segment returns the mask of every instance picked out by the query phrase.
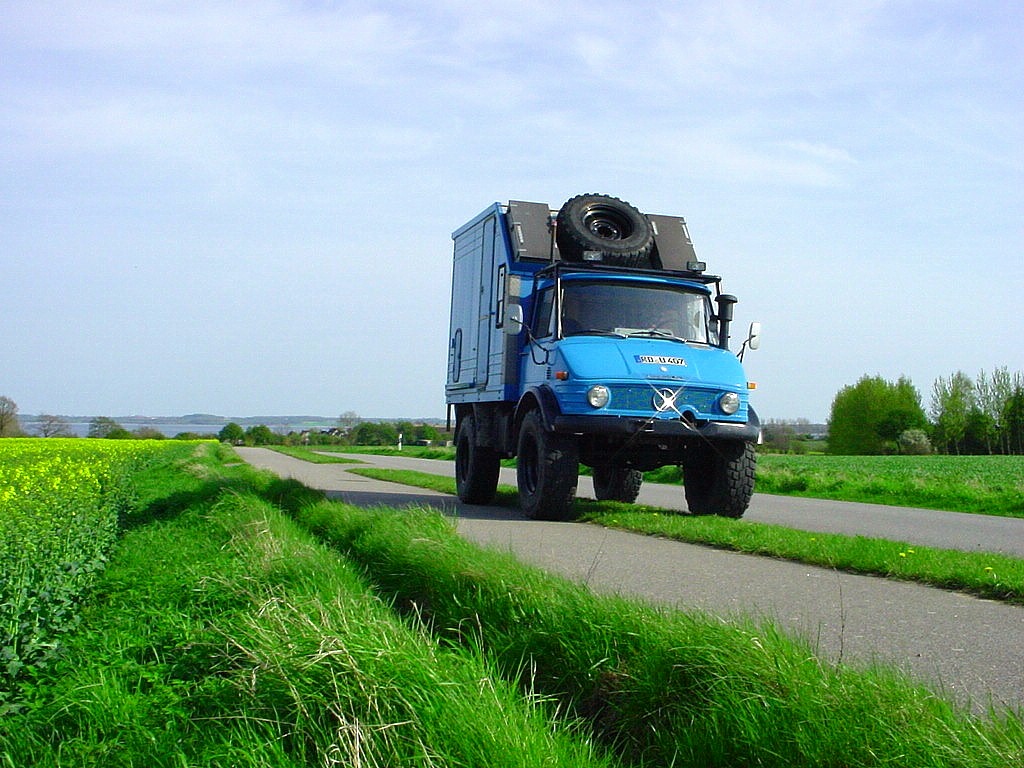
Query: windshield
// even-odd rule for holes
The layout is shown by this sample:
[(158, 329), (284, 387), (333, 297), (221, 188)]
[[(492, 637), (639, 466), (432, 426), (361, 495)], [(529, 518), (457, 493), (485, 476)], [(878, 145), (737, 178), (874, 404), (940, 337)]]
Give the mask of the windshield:
[(631, 336), (672, 339), (705, 344), (718, 344), (717, 328), (712, 322), (711, 301), (707, 294), (676, 287), (623, 282), (613, 283), (607, 282), (562, 281), (562, 332), (564, 336), (587, 334)]

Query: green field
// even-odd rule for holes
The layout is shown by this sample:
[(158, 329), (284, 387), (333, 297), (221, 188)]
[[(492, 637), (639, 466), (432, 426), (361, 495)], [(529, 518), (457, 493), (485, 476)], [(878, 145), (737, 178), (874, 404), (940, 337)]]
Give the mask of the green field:
[[(298, 484), (253, 471), (222, 447), (208, 443), (144, 457), (119, 477), (116, 536), (90, 584), (70, 601), (77, 619), (49, 638), (51, 653), (39, 662), (0, 670), (4, 696), (0, 718), (0, 765), (11, 766), (837, 766), (1007, 766), (1024, 762), (1024, 723), (1018, 713), (973, 715), (882, 666), (855, 668), (826, 663), (808, 645), (763, 622), (732, 623), (605, 597), (463, 541), (446, 518), (428, 511), (366, 510), (330, 502)], [(15, 518), (24, 507), (4, 503), (0, 519)]]
[(757, 488), (759, 492), (999, 515), (1024, 517), (1024, 456), (799, 456), (766, 454), (758, 457)]

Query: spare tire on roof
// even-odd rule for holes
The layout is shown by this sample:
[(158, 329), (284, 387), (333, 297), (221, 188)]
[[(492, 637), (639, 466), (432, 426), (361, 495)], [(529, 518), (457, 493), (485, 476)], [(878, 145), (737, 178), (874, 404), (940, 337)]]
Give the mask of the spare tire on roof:
[(636, 267), (649, 265), (649, 257), (653, 244), (653, 232), (648, 219), (631, 204), (610, 196), (595, 194), (584, 194), (572, 198), (565, 202), (557, 214), (556, 242), (562, 259), (568, 261), (582, 261), (586, 252), (601, 253), (599, 261), (617, 266)]

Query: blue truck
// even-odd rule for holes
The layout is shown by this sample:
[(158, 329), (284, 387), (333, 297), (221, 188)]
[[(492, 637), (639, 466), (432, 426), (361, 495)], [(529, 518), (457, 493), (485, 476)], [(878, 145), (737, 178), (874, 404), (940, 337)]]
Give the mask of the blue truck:
[(587, 194), (573, 197), (556, 211), (547, 204), (518, 201), (492, 205), (453, 233), (454, 255), (446, 396), (450, 429), (454, 413), (457, 493), (464, 503), (487, 504), (495, 495), (501, 458), (516, 457), (519, 503), (528, 517), (561, 521), (572, 517), (580, 464), (591, 466), (596, 498), (631, 503), (637, 499), (644, 471), (672, 464), (681, 468), (689, 512), (740, 518), (747, 509), (753, 490), (760, 422), (749, 400), (750, 385), (742, 367), (742, 353), (759, 345), (760, 325), (753, 322), (737, 356), (728, 350), (735, 297), (721, 291), (721, 278), (707, 273), (705, 264), (697, 259), (684, 218), (642, 213), (629, 203), (607, 195)]

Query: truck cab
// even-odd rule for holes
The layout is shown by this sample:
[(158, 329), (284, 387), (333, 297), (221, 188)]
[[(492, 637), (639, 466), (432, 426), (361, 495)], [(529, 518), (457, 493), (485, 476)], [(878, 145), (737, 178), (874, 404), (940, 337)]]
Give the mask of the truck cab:
[[(728, 349), (734, 297), (721, 292), (721, 278), (706, 274), (704, 264), (696, 259), (685, 221), (679, 217), (645, 215), (623, 201), (601, 195), (573, 197), (556, 213), (545, 204), (514, 202), (489, 208), (454, 233), (455, 261), (446, 399), (456, 419), (456, 477), (460, 498), (469, 503), (486, 503), (494, 495), (500, 458), (517, 457), (520, 504), (529, 516), (550, 519), (570, 518), (581, 463), (592, 468), (597, 498), (634, 502), (645, 471), (673, 463), (682, 467), (688, 508), (695, 513), (741, 517), (753, 492), (754, 446), (760, 430), (741, 363)], [(759, 330), (754, 324), (742, 348), (758, 346)]]

